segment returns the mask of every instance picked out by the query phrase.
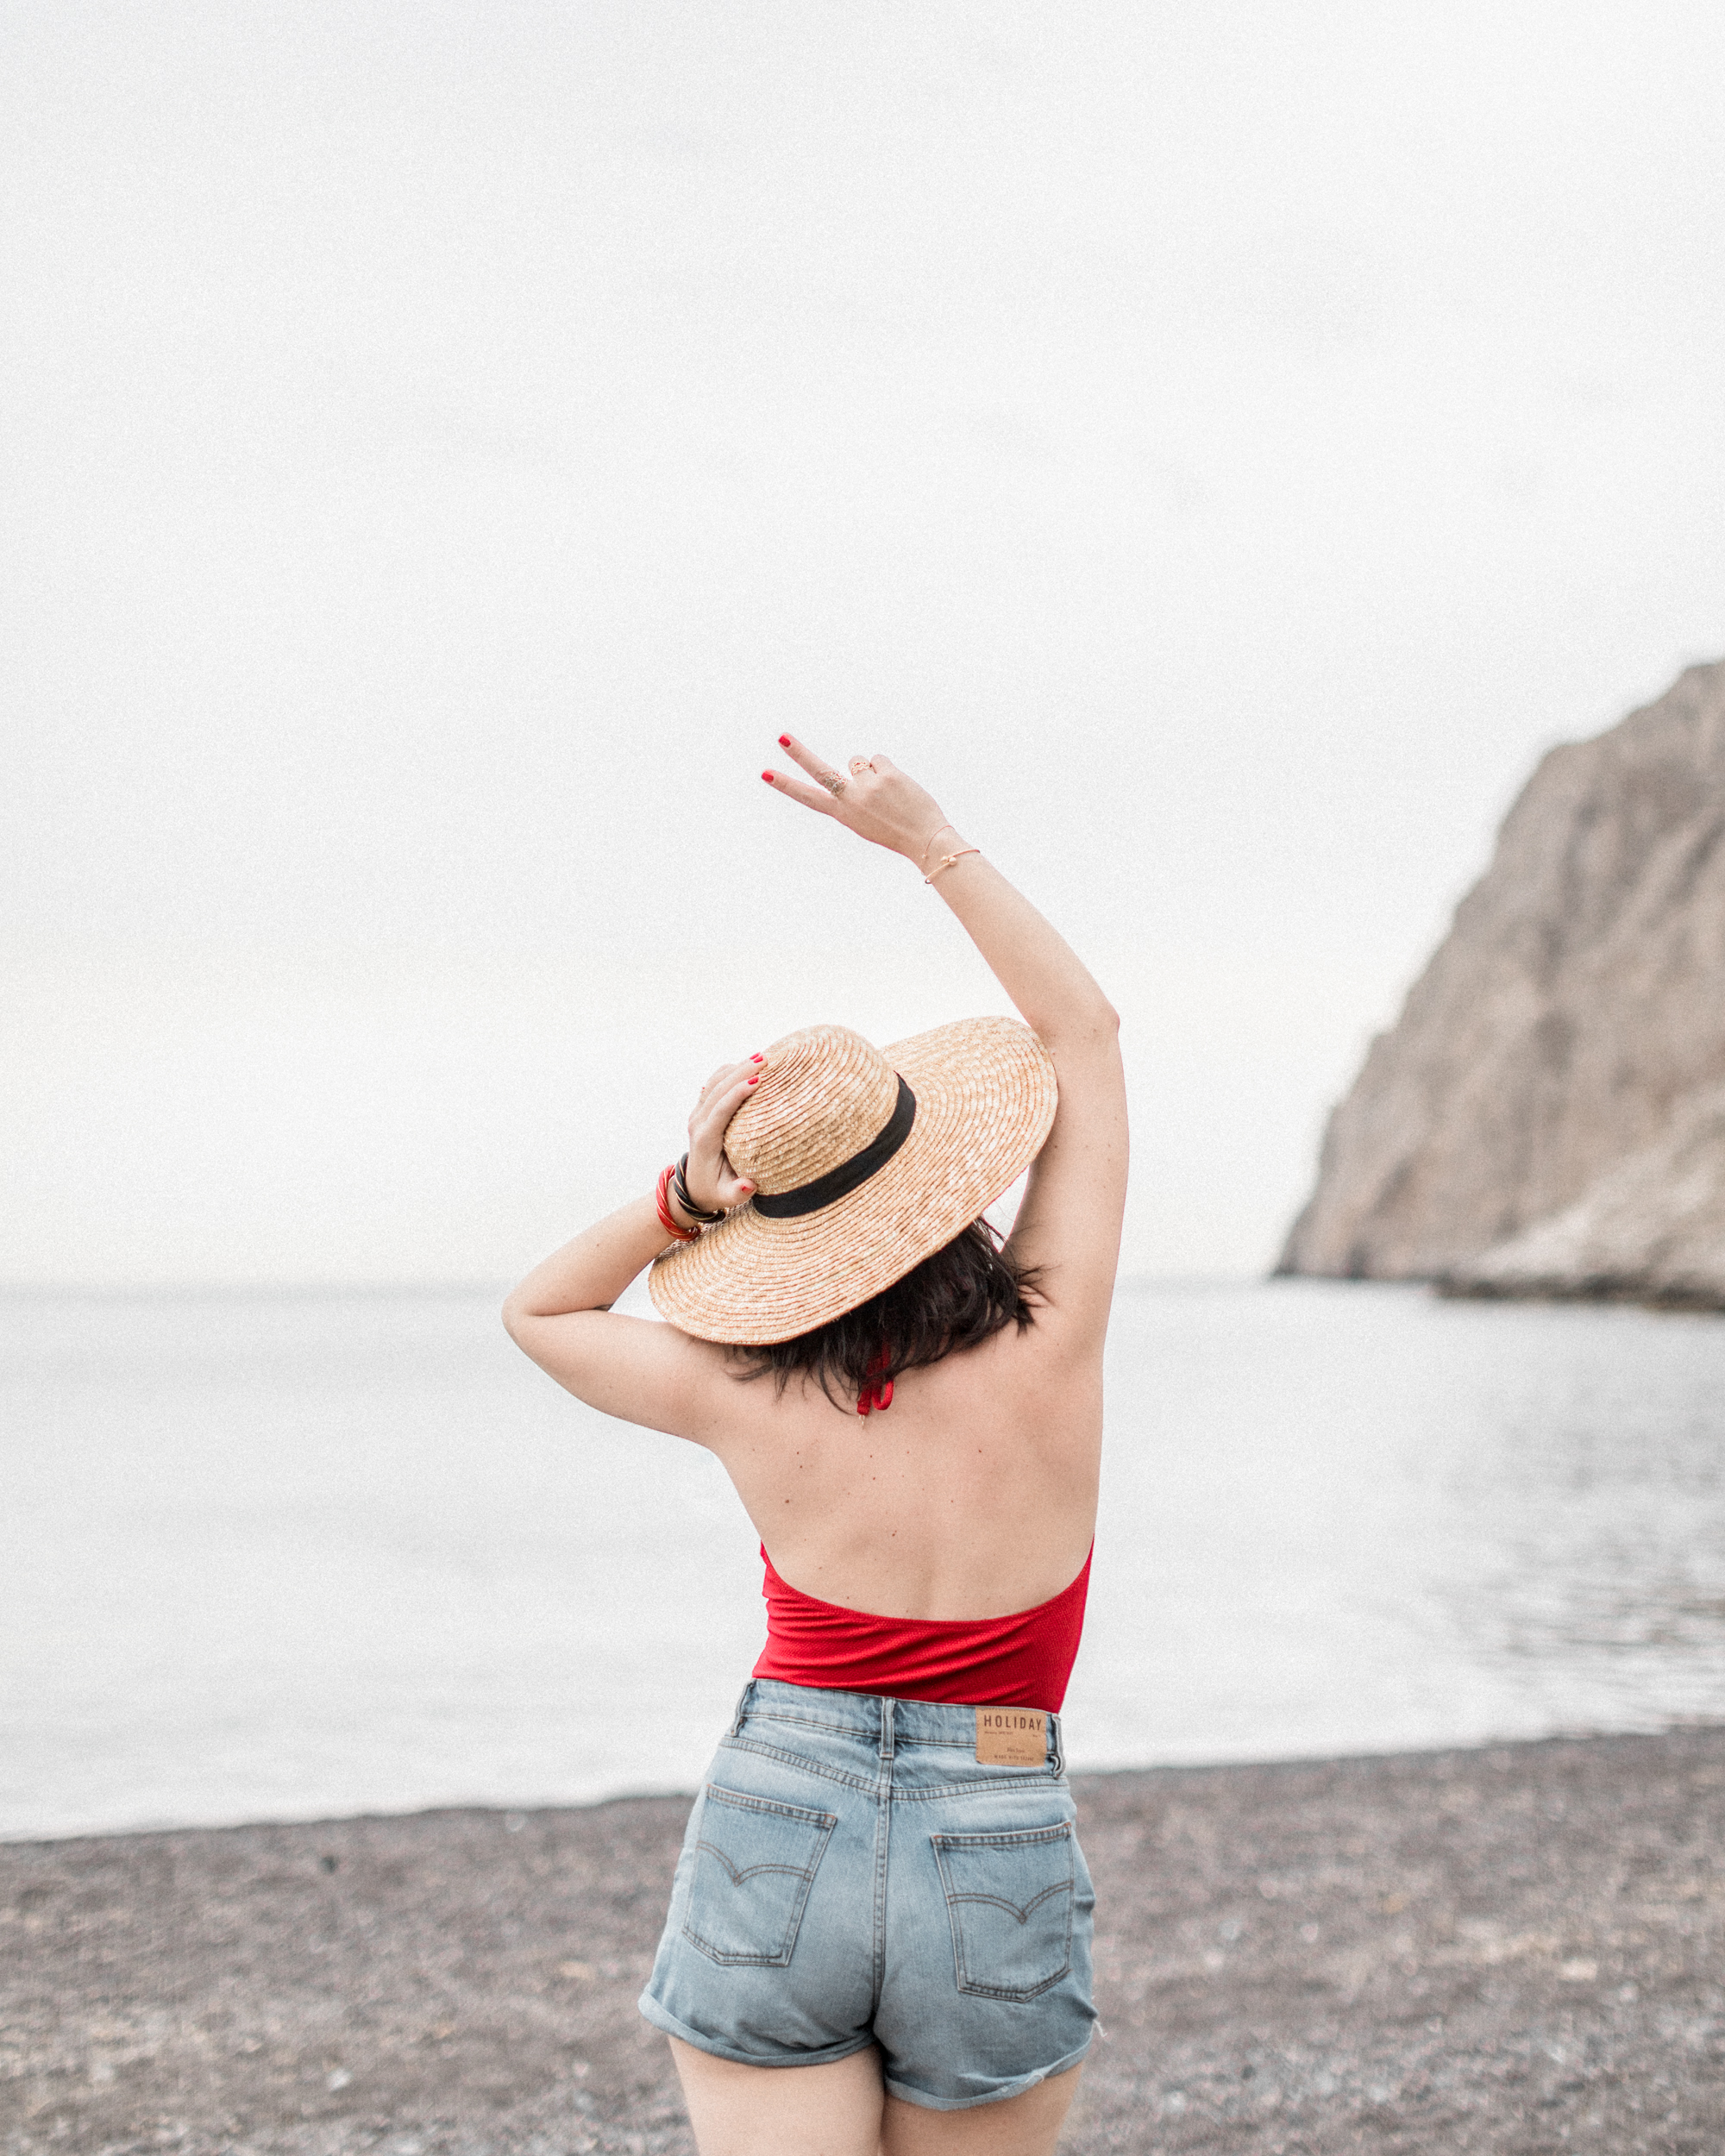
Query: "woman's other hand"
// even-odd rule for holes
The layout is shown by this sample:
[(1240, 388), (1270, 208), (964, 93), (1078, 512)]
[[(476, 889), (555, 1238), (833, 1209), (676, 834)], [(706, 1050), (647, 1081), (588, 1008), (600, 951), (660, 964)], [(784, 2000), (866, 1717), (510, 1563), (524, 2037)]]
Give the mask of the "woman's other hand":
[(802, 742), (787, 735), (779, 736), (780, 745), (814, 784), (769, 769), (762, 775), (775, 789), (812, 810), (836, 819), (863, 838), (920, 864), (937, 833), (945, 834), (947, 851), (962, 843), (931, 794), (881, 755), (850, 757), (847, 769), (836, 768)]
[(753, 1184), (737, 1176), (724, 1150), (724, 1136), (731, 1120), (763, 1072), (765, 1057), (757, 1054), (739, 1063), (720, 1067), (707, 1081), (688, 1121), (689, 1146), (686, 1179), (691, 1200), (706, 1211), (729, 1210), (742, 1204), (753, 1192)]

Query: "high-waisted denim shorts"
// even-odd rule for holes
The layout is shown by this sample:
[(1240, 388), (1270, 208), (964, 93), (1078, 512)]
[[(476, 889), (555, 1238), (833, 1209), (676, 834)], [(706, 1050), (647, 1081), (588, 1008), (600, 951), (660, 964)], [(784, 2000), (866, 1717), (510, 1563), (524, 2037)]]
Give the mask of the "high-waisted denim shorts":
[(751, 1680), (690, 1815), (663, 1936), (639, 2008), (655, 2026), (699, 2049), (743, 2064), (774, 2067), (825, 2064), (877, 2044), (891, 2094), (928, 2109), (957, 2109), (1007, 2098), (1079, 2063), (1091, 2041), (1092, 1893), (1052, 1714), (1045, 1762), (1037, 1768), (978, 1764), (974, 1709)]

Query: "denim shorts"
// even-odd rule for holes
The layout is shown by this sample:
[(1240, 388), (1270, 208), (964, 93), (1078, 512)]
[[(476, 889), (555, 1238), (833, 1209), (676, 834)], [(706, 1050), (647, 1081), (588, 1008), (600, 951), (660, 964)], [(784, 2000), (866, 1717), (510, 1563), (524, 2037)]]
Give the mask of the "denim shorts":
[(973, 1708), (751, 1680), (695, 1802), (677, 1868), (669, 1912), (640, 2009), (653, 2025), (699, 2049), (742, 2064), (773, 2067), (825, 2064), (878, 2045), (890, 2094), (925, 2108), (955, 2110), (1008, 2098), (1079, 2063), (1091, 2040), (1092, 1887), (1077, 1839), (1056, 1716), (1049, 1716), (1048, 1757), (1039, 1767), (979, 1765)]

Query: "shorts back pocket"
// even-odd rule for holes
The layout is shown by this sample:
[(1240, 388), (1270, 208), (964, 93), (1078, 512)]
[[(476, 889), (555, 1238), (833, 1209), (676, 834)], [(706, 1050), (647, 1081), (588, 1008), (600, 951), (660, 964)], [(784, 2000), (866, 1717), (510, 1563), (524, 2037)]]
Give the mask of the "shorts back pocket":
[(682, 1932), (693, 1946), (716, 1963), (783, 1967), (790, 1962), (807, 1897), (837, 1815), (707, 1785)]
[(1020, 2002), (1034, 1999), (1063, 1978), (1070, 1970), (1074, 1897), (1074, 1847), (1070, 1821), (1017, 1832), (936, 1834), (932, 1838), (949, 1912), (959, 1991)]

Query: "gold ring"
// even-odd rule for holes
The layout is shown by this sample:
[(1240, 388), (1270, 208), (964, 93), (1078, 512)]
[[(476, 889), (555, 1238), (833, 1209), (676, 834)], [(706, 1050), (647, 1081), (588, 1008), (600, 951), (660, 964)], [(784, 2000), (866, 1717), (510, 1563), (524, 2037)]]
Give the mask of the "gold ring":
[(872, 769), (872, 764), (869, 759), (858, 755), (850, 759), (850, 770), (853, 775), (859, 774), (864, 771)]
[(819, 777), (819, 781), (836, 798), (843, 793), (849, 782), (845, 778), (836, 774)]

